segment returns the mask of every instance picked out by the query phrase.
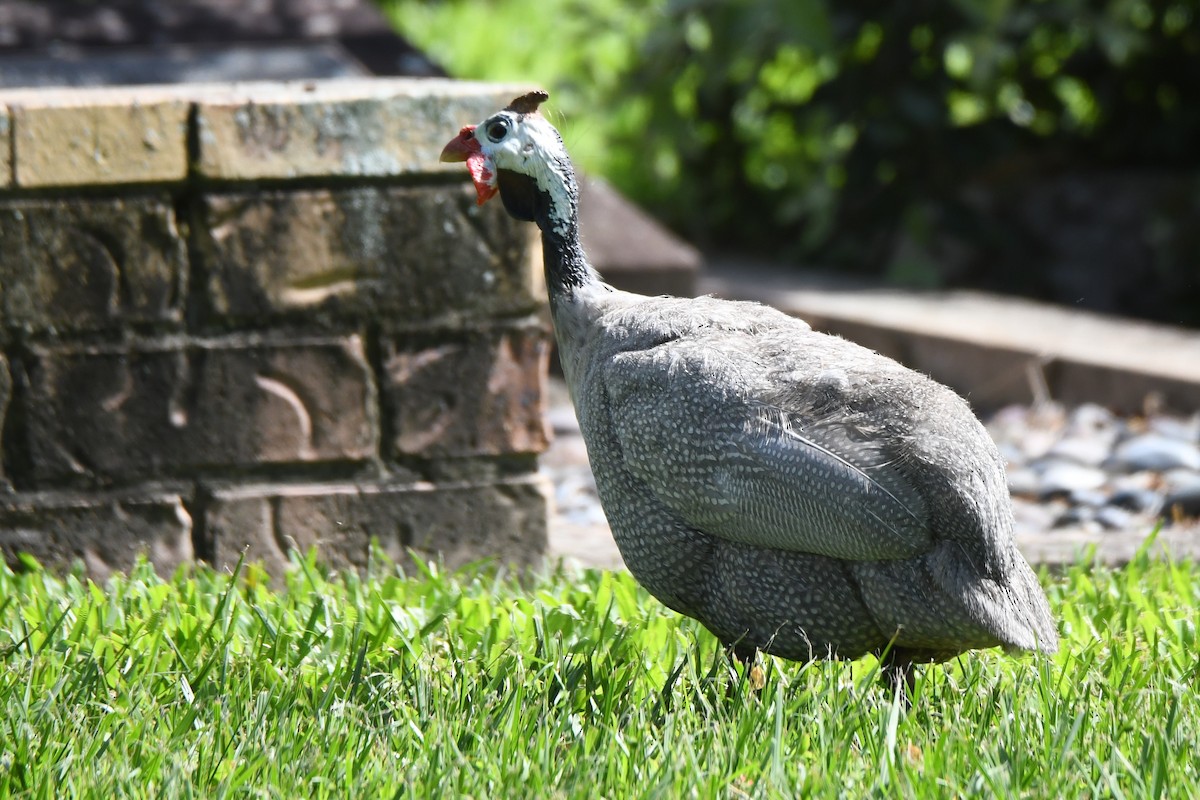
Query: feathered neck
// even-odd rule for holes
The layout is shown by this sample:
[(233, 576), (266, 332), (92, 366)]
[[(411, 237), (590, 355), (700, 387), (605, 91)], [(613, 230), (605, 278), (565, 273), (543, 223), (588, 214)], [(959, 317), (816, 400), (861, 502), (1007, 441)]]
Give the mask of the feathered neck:
[(577, 289), (600, 281), (600, 277), (588, 261), (579, 236), (578, 185), (569, 161), (552, 165), (548, 175), (539, 180), (527, 175), (500, 169), (498, 176), (500, 194), (510, 215), (533, 222), (541, 229), (546, 282), (552, 302), (572, 296)]
[(588, 260), (579, 236), (578, 206), (578, 190), (572, 181), (570, 212), (565, 222), (538, 219), (537, 223), (542, 232), (543, 256), (546, 281), (551, 298), (569, 296), (586, 285), (600, 281), (600, 277)]

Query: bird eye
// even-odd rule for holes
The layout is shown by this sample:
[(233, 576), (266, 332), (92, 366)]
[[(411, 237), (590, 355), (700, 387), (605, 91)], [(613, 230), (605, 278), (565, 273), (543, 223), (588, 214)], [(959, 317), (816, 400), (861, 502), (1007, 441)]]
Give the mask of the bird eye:
[(489, 139), (493, 142), (498, 143), (507, 135), (509, 128), (509, 122), (502, 118), (489, 122), (486, 128), (486, 133)]

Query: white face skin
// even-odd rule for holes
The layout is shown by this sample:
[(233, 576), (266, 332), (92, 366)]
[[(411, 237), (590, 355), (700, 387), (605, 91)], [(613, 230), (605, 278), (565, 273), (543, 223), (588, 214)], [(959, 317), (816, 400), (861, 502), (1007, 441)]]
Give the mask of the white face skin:
[(570, 162), (559, 134), (550, 123), (538, 114), (519, 115), (515, 112), (506, 110), (493, 115), (475, 128), (474, 136), (488, 162), (488, 185), (495, 187), (497, 169), (504, 169), (531, 177), (539, 189), (549, 195), (551, 203), (549, 212), (551, 227), (554, 233), (564, 237), (568, 230), (572, 206), (569, 187), (570, 181), (562, 167), (570, 168)]

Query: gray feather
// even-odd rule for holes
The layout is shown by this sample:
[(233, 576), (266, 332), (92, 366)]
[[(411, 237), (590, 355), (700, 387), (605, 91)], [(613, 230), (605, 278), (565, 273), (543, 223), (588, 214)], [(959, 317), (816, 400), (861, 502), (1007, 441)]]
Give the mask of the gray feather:
[[(645, 352), (625, 352), (612, 360), (602, 375), (610, 399), (614, 431), (628, 469), (654, 490), (659, 499), (692, 526), (729, 541), (840, 558), (881, 559), (912, 557), (930, 546), (923, 500), (896, 467), (896, 454), (880, 442), (856, 437), (856, 432), (811, 403), (773, 406), (744, 363), (728, 357), (721, 349), (754, 341), (709, 341), (710, 337), (672, 341)], [(811, 399), (812, 386), (792, 386), (793, 396)], [(662, 423), (675, 418), (686, 421), (682, 428)]]

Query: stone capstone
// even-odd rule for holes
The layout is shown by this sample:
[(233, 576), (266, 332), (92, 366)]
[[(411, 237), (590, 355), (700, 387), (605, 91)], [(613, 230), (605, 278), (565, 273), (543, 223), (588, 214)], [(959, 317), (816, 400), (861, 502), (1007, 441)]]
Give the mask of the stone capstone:
[(8, 110), (5, 106), (0, 105), (0, 189), (9, 187), (12, 183), (12, 171), (11, 122)]
[(439, 164), (438, 157), (447, 137), (469, 120), (481, 120), (529, 88), (473, 85), (430, 78), (422, 81), (326, 81), (322, 82), (236, 85), (222, 93), (209, 93), (197, 99), (196, 118), (199, 153), (196, 168), (205, 177), (224, 180), (342, 176), (392, 177), (417, 173), (452, 172), (455, 165)]
[(190, 104), (181, 97), (144, 91), (134, 103), (124, 91), (100, 92), (59, 89), (48, 92), (25, 91), (10, 107), (13, 148), (13, 184), (24, 188), (182, 181), (187, 177), (188, 165), (186, 128)]

